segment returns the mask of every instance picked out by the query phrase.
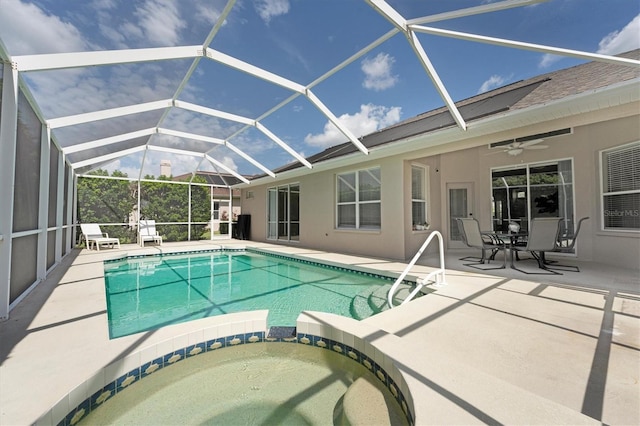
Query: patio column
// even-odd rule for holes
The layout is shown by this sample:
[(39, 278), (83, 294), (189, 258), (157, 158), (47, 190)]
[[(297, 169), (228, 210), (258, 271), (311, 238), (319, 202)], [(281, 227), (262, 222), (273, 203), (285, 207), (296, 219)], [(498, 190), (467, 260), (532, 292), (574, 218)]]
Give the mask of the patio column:
[(58, 166), (57, 185), (57, 190), (56, 220), (55, 263), (59, 263), (62, 257), (63, 249), (63, 245), (67, 242), (62, 241), (64, 225), (63, 215), (64, 213), (64, 193), (65, 189), (64, 187), (65, 169), (64, 158), (62, 150), (57, 150), (58, 154), (57, 159)]
[(50, 176), (49, 172), (50, 158), (50, 130), (46, 124), (42, 124), (41, 129), (40, 183), (39, 181), (40, 186), (38, 208), (38, 230), (37, 267), (37, 282), (41, 282), (45, 278), (47, 269), (47, 252), (48, 246), (47, 242), (48, 232), (49, 192), (49, 184)]
[(0, 165), (0, 207), (0, 246), (0, 320), (6, 320), (9, 316), (10, 292), (11, 260), (11, 250), (13, 222), (13, 216), (16, 148), (17, 132), (18, 90), (18, 72), (14, 63), (9, 64), (5, 63), (3, 69), (2, 102), (0, 121)]

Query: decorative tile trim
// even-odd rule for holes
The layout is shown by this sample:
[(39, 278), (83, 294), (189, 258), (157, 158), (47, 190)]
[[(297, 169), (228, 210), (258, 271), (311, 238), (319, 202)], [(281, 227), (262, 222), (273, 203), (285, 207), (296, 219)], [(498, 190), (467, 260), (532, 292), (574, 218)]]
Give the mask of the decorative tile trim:
[[(290, 256), (254, 248), (247, 247), (244, 251), (282, 259), (325, 268), (329, 269), (358, 274), (377, 279), (395, 281), (394, 277), (356, 269), (311, 260), (298, 257), (294, 257)], [(411, 285), (415, 284), (415, 282), (404, 278), (403, 283)]]
[(237, 335), (230, 335), (187, 346), (165, 354), (145, 363), (104, 386), (71, 410), (61, 420), (52, 418), (53, 408), (39, 419), (37, 424), (41, 424), (46, 419), (50, 419), (59, 426), (73, 426), (88, 414), (114, 395), (127, 389), (129, 385), (148, 376), (156, 371), (178, 363), (185, 358), (228, 347), (259, 342), (282, 342), (302, 344), (328, 350), (342, 355), (362, 365), (381, 381), (389, 391), (404, 413), (410, 426), (415, 424), (414, 418), (404, 394), (388, 373), (369, 356), (356, 349), (341, 342), (315, 335), (299, 333), (294, 337), (274, 338), (267, 338), (266, 332), (254, 332)]
[(217, 248), (213, 248), (209, 249), (204, 249), (184, 251), (174, 252), (159, 253), (136, 254), (131, 255), (127, 254), (123, 255), (123, 256), (111, 258), (103, 260), (104, 264), (115, 263), (130, 259), (136, 259), (156, 257), (159, 258), (166, 256), (186, 255), (191, 254), (204, 254), (208, 253), (229, 252), (242, 252), (246, 250), (242, 249)]
[[(121, 257), (106, 259), (103, 261), (105, 265), (124, 261), (130, 259), (153, 258), (160, 258), (166, 256), (171, 256), (195, 254), (218, 253), (253, 253), (276, 258), (282, 259), (344, 272), (348, 272), (373, 278), (382, 280), (395, 281), (393, 277), (366, 271), (314, 261), (298, 257), (289, 256), (255, 248), (248, 247), (244, 248), (236, 248), (220, 247), (220, 248), (164, 253), (159, 254), (155, 253), (127, 255)], [(415, 282), (405, 278), (402, 282), (409, 285), (415, 284)]]

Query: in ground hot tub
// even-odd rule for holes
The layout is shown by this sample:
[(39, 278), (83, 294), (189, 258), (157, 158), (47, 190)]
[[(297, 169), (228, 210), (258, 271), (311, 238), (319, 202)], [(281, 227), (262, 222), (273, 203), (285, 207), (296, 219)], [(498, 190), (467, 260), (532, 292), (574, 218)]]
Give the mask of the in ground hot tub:
[(354, 419), (375, 416), (374, 424), (408, 424), (406, 417), (391, 393), (365, 366), (337, 353), (308, 345), (279, 342), (261, 342), (210, 351), (158, 371), (129, 386), (126, 391), (118, 393), (93, 410), (78, 423), (85, 424), (275, 424), (283, 425), (324, 424), (353, 424)]

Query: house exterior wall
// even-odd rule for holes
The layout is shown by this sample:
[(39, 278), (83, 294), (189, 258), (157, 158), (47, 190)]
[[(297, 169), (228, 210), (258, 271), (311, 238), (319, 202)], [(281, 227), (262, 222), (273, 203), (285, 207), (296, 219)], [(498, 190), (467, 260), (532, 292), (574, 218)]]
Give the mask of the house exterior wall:
[[(519, 128), (516, 132), (500, 132), (457, 143), (455, 147), (426, 148), (377, 160), (367, 160), (363, 155), (363, 162), (356, 165), (317, 172), (311, 171), (297, 178), (242, 189), (253, 193), (252, 198), (242, 197), (242, 212), (253, 216), (251, 240), (266, 241), (266, 228), (267, 188), (293, 182), (300, 183), (300, 242), (282, 242), (322, 250), (402, 260), (411, 259), (432, 230), (439, 230), (447, 242), (449, 232), (446, 184), (472, 182), (474, 194), (472, 211), (483, 229), (491, 229), (491, 169), (561, 159), (573, 159), (575, 213), (576, 220), (589, 215), (590, 220), (583, 223), (577, 243), (577, 255), (580, 260), (594, 261), (627, 267), (638, 267), (640, 256), (640, 232), (603, 231), (601, 215), (599, 155), (601, 150), (640, 140), (639, 103), (632, 103), (623, 107), (611, 108), (597, 114), (588, 113)], [(337, 230), (335, 226), (336, 207), (335, 174), (367, 168), (380, 165), (382, 180), (382, 228), (378, 231)], [(411, 220), (411, 164), (427, 165), (429, 179), (428, 216), (431, 231), (412, 231)], [(548, 145), (548, 149), (528, 150), (515, 157), (488, 149), (488, 143), (567, 127), (573, 128), (572, 134), (550, 138), (541, 144)], [(436, 251), (435, 243), (428, 251)]]
[[(637, 267), (640, 263), (640, 232), (603, 231), (600, 185), (600, 151), (640, 140), (640, 123), (637, 115), (615, 117), (601, 122), (588, 124), (576, 124), (575, 120), (561, 120), (545, 124), (544, 128), (533, 127), (519, 131), (518, 136), (568, 127), (574, 128), (572, 134), (551, 138), (541, 143), (550, 147), (542, 150), (531, 150), (514, 157), (505, 154), (491, 154), (486, 145), (441, 155), (442, 188), (449, 182), (475, 181), (475, 210), (474, 215), (480, 222), (482, 229), (491, 229), (491, 168), (504, 167), (562, 159), (573, 159), (575, 213), (576, 220), (588, 216), (589, 220), (583, 223), (576, 246), (578, 259), (586, 261), (595, 261), (625, 267)], [(440, 199), (441, 206), (446, 206), (446, 194), (443, 190)], [(441, 223), (446, 223), (446, 208), (440, 211), (442, 216)], [(502, 135), (497, 135), (492, 141), (507, 139)], [(631, 107), (640, 110), (637, 103)], [(442, 229), (446, 236), (448, 230)]]
[[(405, 252), (403, 231), (405, 227), (403, 219), (405, 217), (403, 171), (403, 162), (395, 157), (361, 163), (356, 166), (344, 167), (329, 171), (316, 173), (312, 172), (294, 179), (278, 181), (272, 185), (252, 186), (243, 190), (245, 194), (242, 198), (242, 213), (251, 215), (251, 240), (277, 242), (273, 240), (267, 240), (266, 214), (267, 210), (267, 191), (271, 187), (295, 183), (300, 183), (300, 240), (295, 242), (281, 242), (288, 244), (298, 244), (305, 247), (337, 252), (404, 260)], [(336, 190), (335, 175), (341, 173), (369, 168), (380, 166), (382, 183), (381, 192), (381, 230), (344, 230), (336, 229)], [(253, 192), (252, 198), (246, 198), (246, 191)]]

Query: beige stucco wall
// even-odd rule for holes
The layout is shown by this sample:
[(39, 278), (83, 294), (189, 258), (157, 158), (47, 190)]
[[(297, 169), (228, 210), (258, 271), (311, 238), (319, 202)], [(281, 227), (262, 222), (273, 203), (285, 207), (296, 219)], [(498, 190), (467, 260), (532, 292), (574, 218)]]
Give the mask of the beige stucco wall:
[[(344, 167), (328, 172), (312, 173), (290, 180), (280, 181), (276, 184), (300, 183), (300, 242), (288, 242), (306, 247), (338, 252), (396, 259), (404, 259), (404, 227), (403, 219), (405, 212), (403, 186), (403, 163), (397, 158), (363, 162), (356, 167)], [(378, 166), (381, 168), (382, 230), (375, 231), (338, 230), (335, 226), (336, 207), (335, 184), (335, 174)], [(272, 185), (262, 185), (243, 190), (253, 192), (253, 198), (242, 197), (242, 213), (252, 215), (251, 240), (267, 241), (266, 223), (267, 191)]]
[[(548, 160), (573, 159), (575, 214), (576, 219), (587, 216), (591, 218), (583, 224), (577, 243), (577, 253), (580, 260), (596, 261), (619, 266), (636, 267), (640, 264), (640, 233), (634, 232), (604, 231), (601, 217), (600, 178), (599, 156), (602, 150), (640, 140), (640, 121), (637, 116), (617, 118), (599, 123), (576, 126), (569, 120), (548, 123), (546, 130), (573, 127), (573, 134), (553, 138), (542, 142), (550, 148), (542, 150), (529, 150), (515, 157), (504, 154), (491, 154), (486, 145), (479, 147), (448, 153), (441, 156), (443, 187), (452, 182), (474, 182), (474, 216), (480, 221), (482, 229), (491, 229), (491, 189), (490, 172), (491, 168), (542, 162)], [(444, 190), (439, 200), (441, 205), (446, 207), (447, 195)], [(521, 135), (532, 134), (543, 130), (523, 129)], [(442, 209), (442, 221), (446, 220), (446, 209)]]
[[(266, 241), (266, 196), (268, 187), (295, 182), (300, 183), (300, 241), (287, 243), (323, 250), (395, 259), (411, 259), (430, 232), (411, 230), (411, 163), (428, 165), (429, 183), (429, 197), (428, 216), (431, 228), (441, 231), (447, 241), (448, 235), (447, 184), (471, 183), (473, 187), (473, 216), (479, 220), (483, 229), (491, 229), (491, 168), (563, 159), (573, 159), (574, 176), (575, 218), (588, 216), (592, 219), (583, 224), (577, 246), (579, 260), (590, 260), (628, 267), (638, 267), (640, 256), (640, 233), (603, 231), (600, 211), (599, 154), (601, 150), (640, 140), (640, 122), (637, 115), (640, 105), (636, 103), (592, 116), (588, 113), (566, 119), (550, 121), (509, 132), (502, 132), (457, 144), (463, 148), (449, 153), (443, 148), (427, 148), (407, 154), (397, 155), (380, 160), (366, 160), (356, 166), (343, 167), (328, 171), (310, 172), (297, 178), (243, 189), (242, 212), (252, 215), (251, 240)], [(335, 174), (380, 165), (382, 180), (382, 229), (378, 231), (335, 230)], [(572, 126), (573, 134), (550, 138), (543, 143), (550, 148), (539, 150), (530, 150), (514, 157), (486, 149), (488, 143), (515, 137), (544, 132)], [(254, 193), (252, 198), (246, 198), (246, 190)], [(604, 120), (592, 125), (595, 120)]]

